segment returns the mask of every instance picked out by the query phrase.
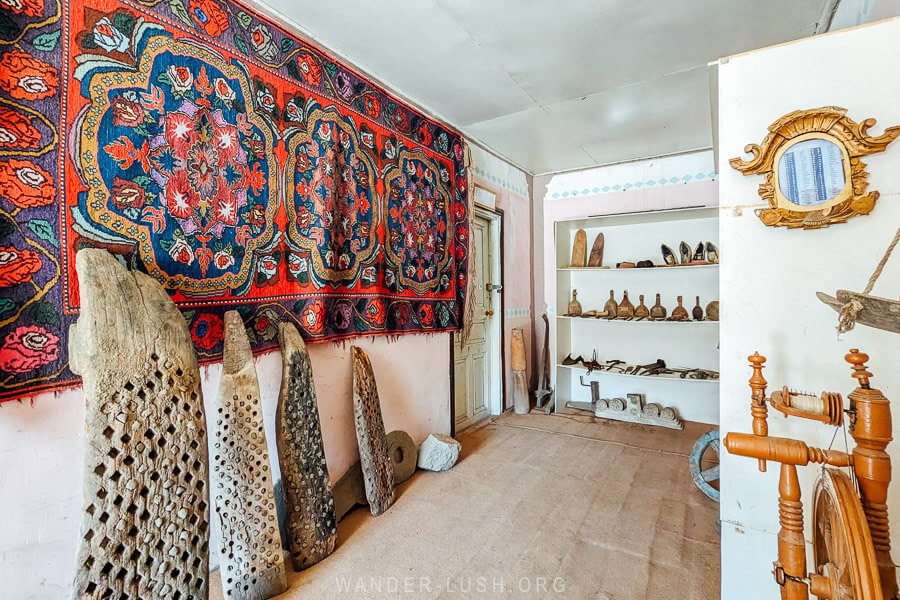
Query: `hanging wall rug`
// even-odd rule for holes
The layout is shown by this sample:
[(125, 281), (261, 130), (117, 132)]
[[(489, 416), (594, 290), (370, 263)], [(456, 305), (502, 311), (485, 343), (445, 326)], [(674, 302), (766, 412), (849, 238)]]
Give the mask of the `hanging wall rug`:
[(201, 362), (221, 358), (224, 311), (239, 310), (255, 350), (277, 348), (278, 321), (293, 320), (308, 342), (372, 335), (458, 330), (465, 293), (468, 230), (463, 142), (459, 135), (407, 107), (378, 87), (238, 1), (215, 0), (0, 0), (0, 401), (79, 383), (68, 367), (67, 330), (78, 314), (79, 298), (74, 256), (83, 247), (105, 247), (130, 268), (145, 272), (165, 285), (185, 316)]

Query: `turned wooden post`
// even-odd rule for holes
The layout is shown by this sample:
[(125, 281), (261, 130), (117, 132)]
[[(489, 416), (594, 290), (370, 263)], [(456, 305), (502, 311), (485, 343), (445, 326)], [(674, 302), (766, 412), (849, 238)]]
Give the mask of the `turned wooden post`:
[(800, 487), (795, 464), (782, 464), (779, 485), (779, 516), (781, 528), (778, 535), (778, 554), (779, 560), (775, 571), (776, 580), (782, 587), (782, 600), (807, 600), (809, 596), (806, 584), (802, 580), (807, 576), (806, 563), (806, 548), (803, 530), (803, 514)]
[(867, 371), (865, 363), (870, 357), (854, 348), (844, 358), (853, 367), (852, 377), (858, 380), (859, 385), (849, 396), (855, 415), (851, 422), (850, 432), (857, 444), (853, 450), (854, 470), (859, 485), (862, 504), (869, 526), (876, 555), (884, 598), (891, 599), (897, 597), (898, 589), (896, 573), (891, 556), (890, 534), (887, 501), (888, 490), (891, 479), (891, 459), (885, 449), (892, 440), (892, 424), (889, 400), (878, 390), (870, 387), (869, 378), (873, 375)]
[[(753, 373), (749, 381), (749, 384), (752, 391), (751, 396), (751, 412), (753, 419), (752, 427), (755, 435), (762, 436), (768, 436), (766, 394), (767, 382), (762, 373), (763, 366), (767, 358), (756, 352), (753, 355), (748, 357)], [(761, 458), (758, 460), (760, 472), (766, 472), (766, 460)]]

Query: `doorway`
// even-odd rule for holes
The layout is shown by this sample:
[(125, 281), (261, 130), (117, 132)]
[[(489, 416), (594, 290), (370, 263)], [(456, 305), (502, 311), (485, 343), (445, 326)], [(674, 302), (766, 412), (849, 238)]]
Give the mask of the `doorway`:
[(502, 232), (502, 219), (499, 213), (476, 206), (472, 221), (471, 239), (475, 254), (476, 272), (469, 282), (469, 293), (474, 294), (475, 309), (469, 339), (464, 346), (460, 346), (458, 334), (453, 335), (454, 380), (453, 407), (453, 428), (456, 433), (492, 415), (499, 415), (502, 411), (502, 319), (503, 315), (501, 257), (500, 243)]

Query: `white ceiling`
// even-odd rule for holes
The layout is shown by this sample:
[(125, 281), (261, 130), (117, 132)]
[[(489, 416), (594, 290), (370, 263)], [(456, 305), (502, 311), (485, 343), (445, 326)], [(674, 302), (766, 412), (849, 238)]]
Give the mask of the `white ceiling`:
[(833, 0), (444, 0), (314, 0), (264, 0), (264, 4), (280, 13), (310, 36), (406, 98), (532, 174), (542, 174), (711, 147), (712, 141), (707, 63), (721, 57), (812, 35)]

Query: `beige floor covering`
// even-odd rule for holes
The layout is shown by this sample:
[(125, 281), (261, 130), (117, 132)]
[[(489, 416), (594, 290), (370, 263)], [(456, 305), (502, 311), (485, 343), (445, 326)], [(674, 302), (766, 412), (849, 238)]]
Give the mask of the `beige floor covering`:
[[(688, 475), (687, 456), (694, 441), (711, 426), (688, 423), (684, 432), (597, 420), (589, 416), (505, 415), (459, 434), (464, 449), (457, 466), (445, 473), (419, 472), (399, 488), (395, 506), (376, 519), (364, 508), (357, 508), (340, 523), (338, 548), (327, 560), (301, 573), (289, 573), (291, 588), (279, 600), (318, 600), (354, 598), (462, 599), (471, 598), (539, 598), (625, 600), (659, 599), (700, 600), (719, 598), (719, 538), (716, 527), (718, 506), (696, 490)], [(217, 572), (211, 579), (211, 600), (222, 598)]]

